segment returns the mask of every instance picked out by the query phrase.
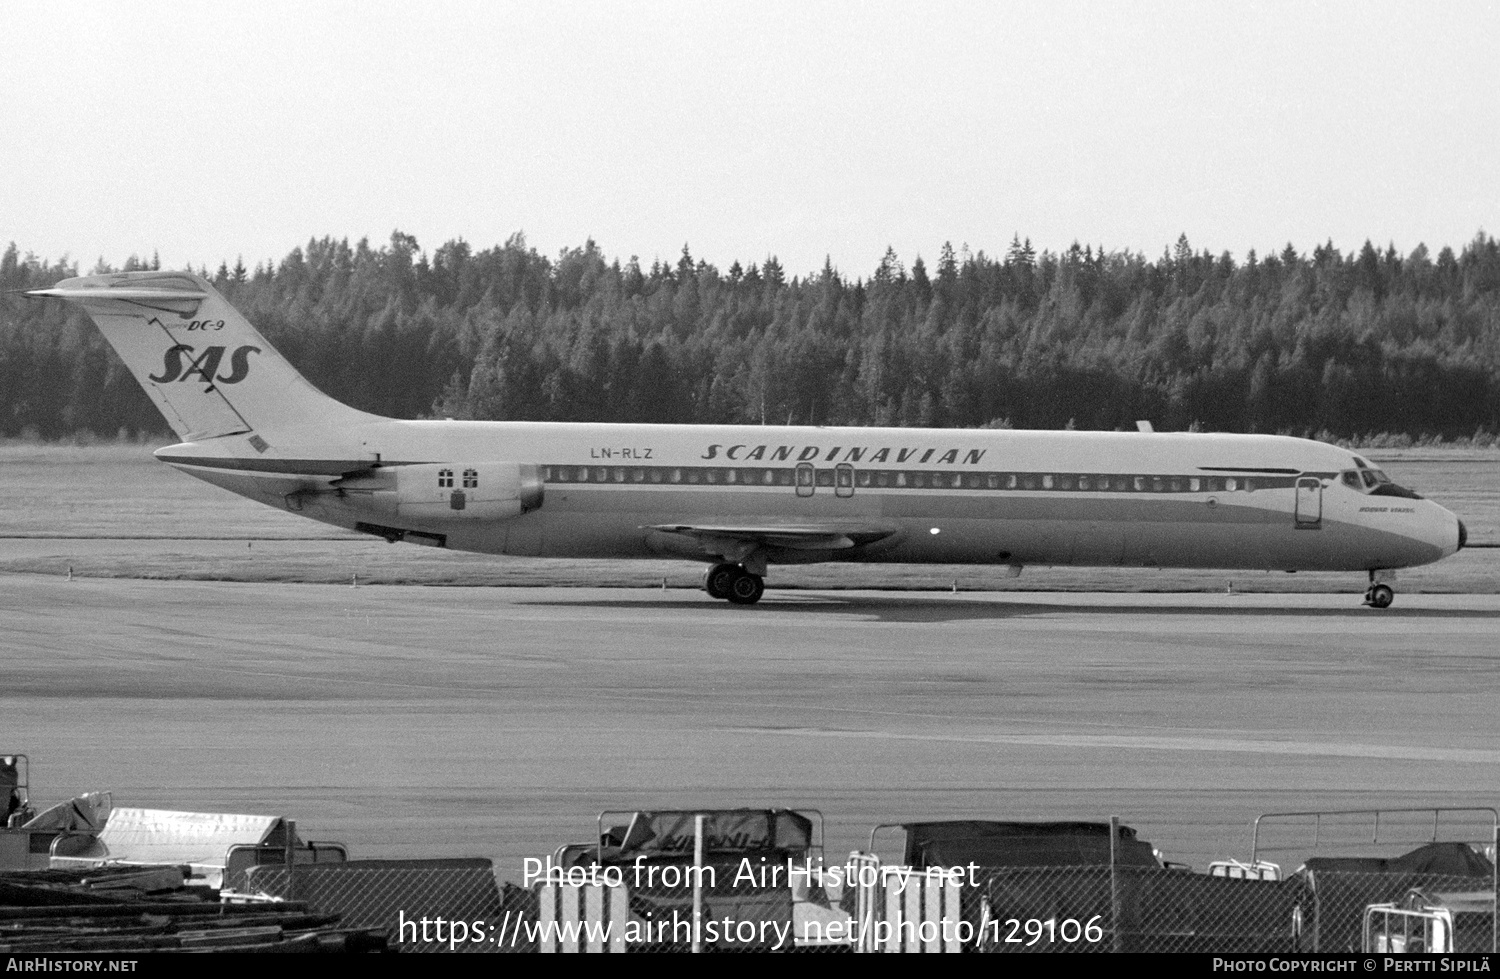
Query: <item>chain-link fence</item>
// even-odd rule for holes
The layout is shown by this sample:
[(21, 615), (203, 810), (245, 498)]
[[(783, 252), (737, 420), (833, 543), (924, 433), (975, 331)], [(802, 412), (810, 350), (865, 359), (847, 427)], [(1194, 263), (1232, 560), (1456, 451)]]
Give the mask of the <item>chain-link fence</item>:
[[(1427, 900), (1414, 903), (1454, 903), (1455, 951), (1495, 951), (1496, 924), (1492, 878), (1418, 873), (1369, 873), (1316, 870), (1303, 876), (1308, 894), (1303, 903), (1303, 921), (1298, 948), (1304, 951), (1333, 952), (1360, 950), (1363, 943), (1363, 914), (1369, 905), (1413, 903), (1409, 899), (1419, 894)], [(1482, 909), (1459, 911), (1454, 896), (1480, 894), (1490, 899), (1478, 902)]]
[(1427, 904), (1451, 894), (1479, 895), (1487, 900), (1467, 901), (1468, 910), (1456, 915), (1457, 951), (1491, 951), (1495, 924), (1492, 878), (1424, 874), (1377, 874), (1322, 871), (1295, 875), (1283, 881), (1215, 877), (1176, 870), (1096, 867), (1004, 869), (987, 872), (965, 907), (965, 917), (974, 920), (976, 939), (967, 948), (977, 951), (1140, 951), (1220, 953), (1360, 951), (1363, 947), (1365, 910), (1375, 904), (1403, 904), (1419, 891)]
[(403, 951), (504, 952), (742, 951), (959, 952), (977, 953), (1134, 951), (1219, 953), (1359, 951), (1371, 940), (1365, 929), (1366, 909), (1374, 905), (1409, 906), (1415, 894), (1428, 905), (1466, 894), (1468, 904), (1453, 903), (1450, 926), (1455, 951), (1491, 951), (1496, 926), (1492, 877), (1307, 870), (1280, 881), (1219, 877), (1173, 869), (1098, 866), (919, 869), (882, 865), (868, 858), (810, 871), (802, 865), (770, 875), (759, 865), (752, 876), (725, 864), (695, 877), (690, 866), (670, 880), (633, 881), (628, 866), (611, 882), (541, 883), (530, 889), (498, 883), (488, 861), (360, 861), (343, 864), (253, 868), (245, 891), (306, 903), (316, 911), (340, 914), (342, 928), (386, 928), (391, 946)]
[(559, 938), (541, 950), (572, 950), (560, 936), (585, 933), (589, 921), (618, 939), (615, 950), (689, 951), (696, 940), (701, 949), (843, 950), (869, 952), (1095, 952), (1128, 951), (1218, 953), (1350, 951), (1363, 948), (1365, 910), (1372, 905), (1402, 903), (1418, 892), (1433, 900), (1461, 892), (1485, 898), (1454, 917), (1456, 951), (1490, 951), (1495, 924), (1491, 878), (1437, 875), (1322, 872), (1275, 880), (1218, 877), (1171, 869), (1096, 866), (960, 869), (940, 872), (872, 866), (870, 879), (845, 878), (849, 886), (723, 887), (710, 881), (696, 893), (690, 886), (635, 893), (622, 883), (609, 920), (591, 917), (584, 907), (592, 885), (539, 889), (550, 910), (538, 919)]
[(320, 911), (339, 914), (342, 929), (386, 928), (390, 947), (406, 952), (480, 952), (501, 950), (490, 929), (505, 919), (506, 908), (489, 859), (455, 859), (451, 860), (365, 861), (320, 865), (254, 867), (246, 873), (244, 893), (301, 902)]
[(968, 950), (990, 952), (1082, 951), (1285, 952), (1297, 949), (1296, 920), (1304, 889), (1299, 881), (1270, 881), (1207, 876), (1184, 871), (1134, 867), (1083, 866), (980, 870), (964, 906), (965, 918), (973, 921), (974, 941), (965, 944)]

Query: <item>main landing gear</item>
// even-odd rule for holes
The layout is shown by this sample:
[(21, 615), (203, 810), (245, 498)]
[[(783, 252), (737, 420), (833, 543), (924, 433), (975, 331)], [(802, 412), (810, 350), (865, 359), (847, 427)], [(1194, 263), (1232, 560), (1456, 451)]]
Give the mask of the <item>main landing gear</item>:
[(1364, 604), (1377, 609), (1384, 609), (1390, 606), (1394, 599), (1394, 590), (1388, 585), (1377, 579), (1377, 572), (1370, 571), (1370, 585), (1364, 596)]
[(764, 593), (764, 580), (762, 576), (750, 572), (736, 564), (722, 563), (712, 566), (704, 573), (703, 588), (713, 598), (727, 600), (733, 604), (750, 605), (759, 601)]

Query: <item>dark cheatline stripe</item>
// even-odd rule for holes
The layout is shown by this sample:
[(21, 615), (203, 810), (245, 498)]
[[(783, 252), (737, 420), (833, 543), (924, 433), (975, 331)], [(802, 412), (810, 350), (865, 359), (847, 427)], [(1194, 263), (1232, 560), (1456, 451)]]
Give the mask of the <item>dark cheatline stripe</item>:
[[(362, 460), (294, 460), (209, 458), (188, 456), (171, 456), (157, 455), (158, 459), (169, 464), (212, 469), (251, 472), (289, 474), (338, 475), (370, 468), (372, 463)], [(383, 463), (383, 465), (400, 465), (404, 463)]]
[[(1290, 474), (1295, 475), (1303, 472), (1294, 468), (1260, 467), (1198, 466), (1198, 470), (1216, 472)], [(1330, 476), (1335, 474), (1329, 473), (1305, 473), (1311, 476)]]
[[(1055, 473), (1039, 472), (1010, 473), (949, 470), (879, 470), (841, 466), (837, 470), (848, 470), (847, 483), (835, 483), (836, 470), (825, 466), (817, 471), (817, 488), (847, 494), (905, 489), (926, 491), (975, 490), (1004, 493), (1046, 491), (1095, 493), (1164, 494), (1236, 492), (1227, 486), (1206, 484), (1194, 489), (1182, 474)], [(556, 484), (628, 485), (660, 487), (791, 488), (797, 484), (796, 470), (782, 467), (597, 466), (551, 464), (543, 466), (545, 482)], [(219, 458), (173, 455), (158, 455), (164, 463), (204, 469), (263, 474), (340, 476), (373, 468), (375, 464), (367, 460)], [(1205, 471), (1256, 474), (1254, 489), (1267, 490), (1293, 486), (1297, 469), (1198, 467)], [(379, 462), (380, 467), (434, 464), (413, 460)], [(1335, 474), (1306, 473), (1309, 477)], [(1096, 484), (1109, 480), (1108, 488)]]

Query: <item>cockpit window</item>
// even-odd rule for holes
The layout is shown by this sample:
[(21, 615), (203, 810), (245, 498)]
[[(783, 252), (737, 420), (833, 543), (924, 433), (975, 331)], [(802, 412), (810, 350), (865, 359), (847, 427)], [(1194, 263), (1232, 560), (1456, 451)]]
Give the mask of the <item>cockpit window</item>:
[(1358, 469), (1343, 471), (1340, 475), (1341, 482), (1352, 489), (1372, 495), (1392, 496), (1410, 499), (1423, 499), (1420, 495), (1396, 484), (1381, 470), (1366, 466), (1356, 456), (1355, 461)]
[(1409, 499), (1424, 499), (1419, 494), (1398, 485), (1387, 479), (1379, 484), (1371, 491), (1371, 495), (1382, 496), (1391, 496)]

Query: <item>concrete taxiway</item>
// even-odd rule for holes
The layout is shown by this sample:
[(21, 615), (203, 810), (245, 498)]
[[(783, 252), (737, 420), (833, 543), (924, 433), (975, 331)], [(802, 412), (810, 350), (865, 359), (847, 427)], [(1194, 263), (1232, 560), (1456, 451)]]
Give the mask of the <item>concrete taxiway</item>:
[(772, 591), (758, 608), (736, 608), (684, 590), (367, 587), (78, 579), (16, 574), (0, 577), (0, 749), (31, 754), (33, 799), (50, 802), (83, 790), (112, 789), (119, 804), (287, 814), (312, 838), (347, 840), (356, 856), (486, 855), (517, 880), (522, 859), (589, 836), (599, 808), (753, 805), (814, 806), (828, 813), (830, 853), (859, 844), (872, 823), (912, 818), (1124, 819), (1173, 858), (1201, 865), (1212, 856), (1246, 856), (1249, 820), (1265, 810), (1432, 805), (1495, 805), (1499, 779), (1500, 597), (1404, 595), (1384, 613), (1361, 608), (1355, 595), (931, 594)]

